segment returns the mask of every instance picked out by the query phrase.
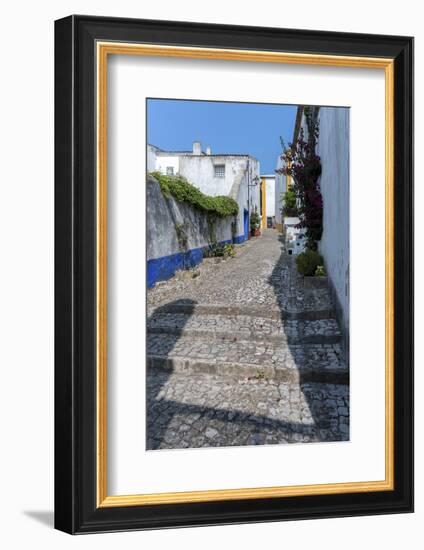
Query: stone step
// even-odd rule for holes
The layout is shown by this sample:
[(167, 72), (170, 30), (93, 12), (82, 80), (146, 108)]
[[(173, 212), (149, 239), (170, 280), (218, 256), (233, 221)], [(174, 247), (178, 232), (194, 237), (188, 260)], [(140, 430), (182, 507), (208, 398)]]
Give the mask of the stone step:
[(197, 314), (192, 315), (183, 313), (159, 313), (155, 312), (149, 317), (147, 323), (148, 334), (168, 334), (182, 336), (190, 336), (196, 338), (208, 338), (214, 341), (226, 340), (231, 341), (239, 341), (244, 340), (260, 342), (265, 341), (271, 341), (278, 344), (286, 342), (291, 344), (302, 343), (332, 344), (340, 342), (341, 336), (336, 319), (304, 320), (285, 320), (262, 317), (255, 317), (248, 315)]
[(167, 334), (150, 334), (147, 340), (147, 365), (149, 375), (155, 372), (204, 373), (231, 376), (241, 378), (271, 379), (302, 383), (307, 382), (321, 382), (339, 384), (349, 384), (349, 371), (343, 360), (340, 344), (305, 344), (297, 345), (284, 342), (278, 343), (267, 341), (261, 343), (245, 340), (232, 342), (227, 340), (220, 341)]
[(148, 316), (157, 313), (180, 313), (192, 315), (196, 314), (207, 315), (231, 315), (236, 316), (241, 315), (271, 319), (296, 320), (316, 320), (334, 318), (335, 312), (333, 308), (327, 308), (316, 310), (295, 310), (291, 311), (275, 307), (264, 307), (264, 305), (230, 305), (218, 304), (185, 302), (181, 300), (175, 303), (168, 303), (158, 307), (149, 307), (147, 311)]

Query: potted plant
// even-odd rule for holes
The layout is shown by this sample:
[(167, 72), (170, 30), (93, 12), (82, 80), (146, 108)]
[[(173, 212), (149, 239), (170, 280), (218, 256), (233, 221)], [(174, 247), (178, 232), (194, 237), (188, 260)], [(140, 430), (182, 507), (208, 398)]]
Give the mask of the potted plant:
[(304, 276), (304, 286), (308, 288), (326, 288), (328, 284), (328, 281), (324, 265), (323, 257), (316, 251), (307, 249), (296, 257), (296, 263), (298, 272)]
[(250, 225), (251, 235), (254, 236), (259, 236), (261, 235), (260, 228), (260, 224), (261, 220), (256, 208), (255, 206), (255, 210), (251, 213), (250, 220)]

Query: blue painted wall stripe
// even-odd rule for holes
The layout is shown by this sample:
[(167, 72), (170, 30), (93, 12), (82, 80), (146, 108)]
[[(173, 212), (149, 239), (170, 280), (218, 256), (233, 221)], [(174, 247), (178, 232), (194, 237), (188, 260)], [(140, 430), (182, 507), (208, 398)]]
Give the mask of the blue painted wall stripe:
[(240, 244), (248, 239), (247, 238), (245, 235), (240, 235), (235, 237), (234, 238), (233, 240), (234, 244)]
[[(203, 247), (199, 248), (193, 249), (184, 253), (182, 252), (158, 258), (147, 260), (147, 284), (148, 288), (152, 288), (156, 282), (166, 280), (170, 278), (179, 270), (191, 268), (199, 264), (203, 261), (204, 254), (208, 249), (208, 247)], [(222, 244), (228, 244), (233, 242), (237, 245), (246, 240), (244, 235), (240, 235), (231, 240), (226, 240), (219, 243)]]

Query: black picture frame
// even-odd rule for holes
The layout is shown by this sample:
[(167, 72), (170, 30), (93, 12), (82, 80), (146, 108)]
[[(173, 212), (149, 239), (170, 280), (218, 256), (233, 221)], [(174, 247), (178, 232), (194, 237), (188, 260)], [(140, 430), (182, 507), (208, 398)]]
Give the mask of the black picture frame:
[[(55, 523), (56, 528), (72, 534), (172, 527), (242, 523), (408, 512), (413, 511), (413, 38), (329, 32), (83, 16), (74, 15), (55, 22)], [(382, 57), (394, 59), (394, 202), (395, 206), (394, 229), (395, 326), (394, 331), (394, 490), (372, 492), (192, 503), (98, 508), (96, 502), (96, 163), (95, 44), (98, 40), (290, 52), (345, 56)]]

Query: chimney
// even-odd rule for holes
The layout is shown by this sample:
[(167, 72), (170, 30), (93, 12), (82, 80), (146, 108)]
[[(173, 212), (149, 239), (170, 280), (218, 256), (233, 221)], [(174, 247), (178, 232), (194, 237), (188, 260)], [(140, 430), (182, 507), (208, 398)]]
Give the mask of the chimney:
[(208, 146), (206, 148), (206, 155), (210, 156), (211, 154), (211, 148), (212, 147)]
[(201, 143), (198, 141), (194, 141), (193, 144), (193, 155), (201, 155)]

